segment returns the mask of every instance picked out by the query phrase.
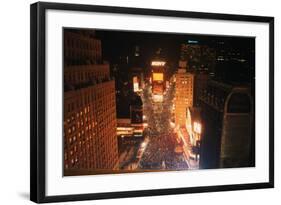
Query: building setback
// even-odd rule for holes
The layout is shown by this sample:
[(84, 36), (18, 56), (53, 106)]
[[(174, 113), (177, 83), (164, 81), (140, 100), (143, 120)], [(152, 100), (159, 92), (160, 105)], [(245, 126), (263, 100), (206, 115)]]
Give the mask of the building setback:
[(109, 170), (118, 169), (118, 152), (116, 132), (116, 110), (115, 87), (115, 82), (110, 77), (109, 64), (102, 62), (101, 49), (101, 44), (100, 40), (95, 38), (94, 33), (83, 31), (78, 32), (71, 30), (64, 30), (64, 54), (65, 58), (64, 67), (64, 174), (74, 170), (78, 174), (84, 171), (90, 171), (94, 173), (99, 170)]

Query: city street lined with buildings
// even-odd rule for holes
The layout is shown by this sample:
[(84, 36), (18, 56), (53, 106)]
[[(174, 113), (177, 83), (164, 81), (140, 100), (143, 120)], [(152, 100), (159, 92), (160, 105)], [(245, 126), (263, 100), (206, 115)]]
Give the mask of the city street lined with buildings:
[(254, 128), (253, 106), (255, 98), (254, 75), (254, 38), (235, 38), (157, 33), (142, 33), (95, 30), (64, 29), (64, 128), (63, 132), (64, 144), (64, 175), (102, 174), (109, 173), (181, 170), (240, 167), (249, 167), (255, 165)]
[(152, 98), (151, 85), (147, 85), (144, 90), (143, 97), (143, 102), (144, 116), (146, 116), (148, 123), (147, 131), (147, 135), (150, 139), (146, 149), (140, 161), (139, 169), (166, 170), (178, 170), (187, 169), (188, 167), (185, 161), (182, 153), (176, 153), (175, 151), (178, 144), (176, 139), (176, 135), (174, 129), (171, 124), (172, 114), (172, 103), (174, 95), (174, 84), (168, 88), (165, 96), (163, 102), (153, 102)]

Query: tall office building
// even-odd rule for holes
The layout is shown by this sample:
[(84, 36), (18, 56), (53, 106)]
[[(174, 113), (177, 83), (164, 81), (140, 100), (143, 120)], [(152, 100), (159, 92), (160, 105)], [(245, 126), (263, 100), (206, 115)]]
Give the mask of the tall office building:
[(109, 65), (102, 62), (101, 49), (101, 41), (95, 37), (94, 33), (85, 31), (76, 32), (75, 30), (65, 30), (64, 33), (64, 121), (64, 174), (74, 170), (78, 175), (86, 171), (90, 171), (94, 173), (99, 170), (109, 170), (118, 169), (118, 152), (116, 132), (116, 113), (115, 90), (115, 83), (110, 76)]
[(194, 81), (194, 74), (190, 72), (188, 72), (184, 69), (180, 68), (175, 75), (176, 79), (175, 90), (175, 121), (176, 125), (181, 126), (179, 127), (185, 126), (186, 120), (186, 116), (188, 107), (192, 107), (193, 105)]
[(241, 167), (254, 166), (254, 128), (252, 98), (250, 92), (250, 87), (247, 85), (241, 85), (228, 84), (216, 81), (209, 81), (208, 86), (201, 97), (201, 114), (202, 126), (200, 162), (200, 168), (214, 168)]
[[(181, 45), (180, 61), (182, 62), (186, 62), (190, 70), (195, 71), (203, 70), (206, 71), (213, 72), (216, 62), (216, 54), (215, 49), (212, 48), (206, 45), (202, 45), (200, 42), (196, 41), (187, 41), (189, 42)], [(180, 67), (182, 67), (181, 64)]]
[(86, 65), (101, 64), (102, 58), (102, 53), (101, 42), (99, 39), (95, 38), (95, 32), (93, 31), (87, 31), (89, 30), (82, 31), (80, 30), (78, 31), (74, 29), (65, 29), (64, 32), (64, 64), (65, 66), (70, 65)]
[(189, 72), (193, 73), (194, 78), (193, 87), (193, 106), (199, 106), (199, 98), (202, 94), (202, 90), (206, 89), (208, 78), (209, 80), (209, 68), (213, 68), (215, 63), (215, 54), (214, 50), (204, 45), (200, 45), (198, 41), (188, 41), (192, 43), (186, 44), (181, 44), (179, 64), (179, 68), (181, 69), (185, 69)]

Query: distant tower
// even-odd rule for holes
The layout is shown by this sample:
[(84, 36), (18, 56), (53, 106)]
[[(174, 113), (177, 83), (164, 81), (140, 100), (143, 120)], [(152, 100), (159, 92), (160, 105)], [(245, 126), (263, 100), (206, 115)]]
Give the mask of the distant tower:
[(136, 57), (140, 56), (140, 50), (139, 46), (135, 46), (135, 50), (134, 55)]

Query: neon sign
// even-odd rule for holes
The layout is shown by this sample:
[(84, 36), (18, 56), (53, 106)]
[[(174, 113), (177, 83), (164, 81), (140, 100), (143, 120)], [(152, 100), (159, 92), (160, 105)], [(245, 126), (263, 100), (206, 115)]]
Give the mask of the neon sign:
[(162, 61), (152, 61), (151, 65), (154, 66), (164, 66), (166, 62)]

